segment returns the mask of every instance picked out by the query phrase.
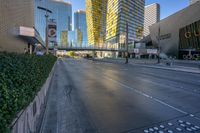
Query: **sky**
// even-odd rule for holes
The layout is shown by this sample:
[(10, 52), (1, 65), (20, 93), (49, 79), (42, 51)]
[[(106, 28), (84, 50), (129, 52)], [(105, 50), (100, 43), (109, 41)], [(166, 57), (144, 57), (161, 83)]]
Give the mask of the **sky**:
[[(146, 5), (148, 5), (154, 3), (159, 3), (161, 7), (161, 19), (165, 18), (170, 15), (182, 9), (188, 5), (189, 4), (189, 0), (146, 0)], [(72, 3), (73, 12), (77, 10), (82, 9), (84, 10), (85, 8), (85, 0), (64, 0), (71, 3)]]
[[(161, 19), (163, 19), (180, 10), (188, 6), (189, 4), (189, 0), (145, 0), (145, 5), (150, 5), (148, 4), (156, 3), (160, 4), (161, 10)], [(64, 1), (72, 3), (72, 7), (73, 13), (78, 10), (83, 9), (81, 10), (85, 10), (85, 0), (64, 0)], [(74, 23), (74, 16), (73, 18), (72, 23)], [(75, 25), (71, 26), (74, 27), (74, 26)]]

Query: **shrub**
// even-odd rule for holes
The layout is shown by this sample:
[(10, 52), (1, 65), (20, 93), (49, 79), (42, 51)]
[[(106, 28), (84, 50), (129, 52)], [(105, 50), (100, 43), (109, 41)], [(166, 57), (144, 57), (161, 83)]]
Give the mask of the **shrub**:
[(16, 54), (0, 53), (0, 133), (8, 132), (8, 128), (11, 123), (18, 113), (27, 106), (29, 105), (29, 104), (34, 98), (41, 87), (45, 82), (57, 58), (51, 55), (41, 56), (30, 55)]

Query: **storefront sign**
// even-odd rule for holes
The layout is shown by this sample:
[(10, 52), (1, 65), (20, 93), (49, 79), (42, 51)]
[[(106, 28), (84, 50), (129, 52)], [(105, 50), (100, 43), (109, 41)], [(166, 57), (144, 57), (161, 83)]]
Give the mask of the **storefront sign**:
[(171, 34), (169, 32), (168, 34), (160, 35), (159, 40), (163, 40), (171, 38)]
[(200, 28), (198, 31), (188, 32), (185, 33), (185, 38), (189, 39), (190, 38), (193, 36), (198, 37), (200, 37)]

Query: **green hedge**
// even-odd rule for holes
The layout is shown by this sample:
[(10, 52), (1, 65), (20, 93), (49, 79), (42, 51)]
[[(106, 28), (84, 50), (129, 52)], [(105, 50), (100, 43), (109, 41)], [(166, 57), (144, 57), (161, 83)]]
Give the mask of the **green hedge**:
[(41, 56), (18, 54), (16, 54), (0, 53), (0, 133), (8, 132), (8, 128), (11, 123), (16, 116), (16, 114), (27, 106), (34, 98), (41, 87), (45, 82), (57, 58), (51, 55)]

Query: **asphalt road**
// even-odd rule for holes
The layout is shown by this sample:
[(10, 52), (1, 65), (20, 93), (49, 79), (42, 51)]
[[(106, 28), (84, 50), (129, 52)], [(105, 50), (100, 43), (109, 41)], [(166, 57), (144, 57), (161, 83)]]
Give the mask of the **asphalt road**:
[(53, 82), (51, 86), (41, 132), (46, 133), (142, 133), (146, 132), (159, 133), (200, 133), (200, 75), (196, 74), (174, 71), (150, 68), (131, 65), (116, 64), (100, 62), (96, 62), (85, 60), (63, 59), (57, 62), (54, 78)]

